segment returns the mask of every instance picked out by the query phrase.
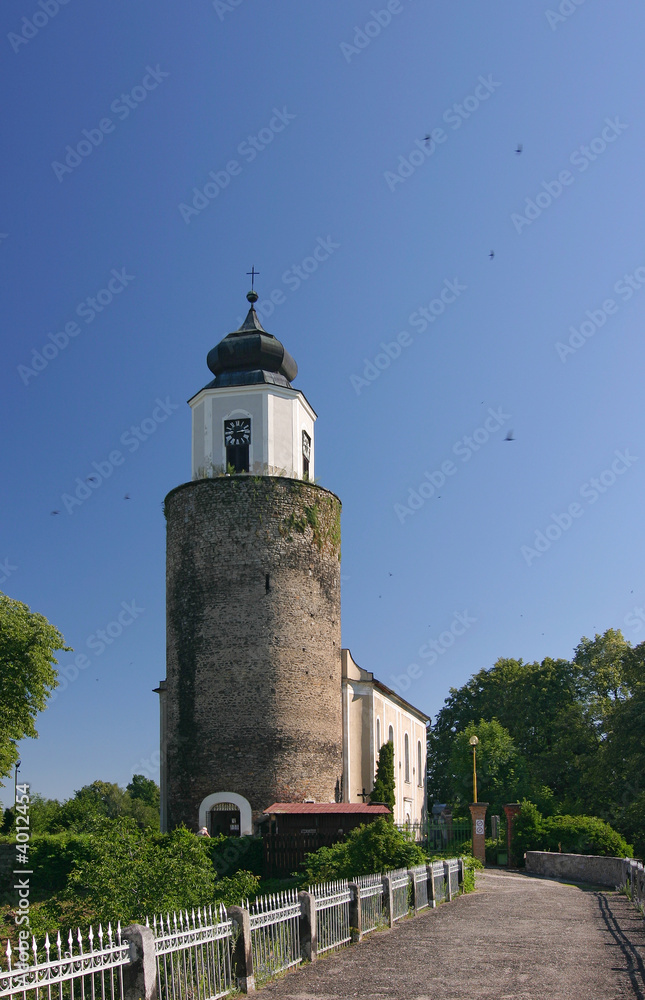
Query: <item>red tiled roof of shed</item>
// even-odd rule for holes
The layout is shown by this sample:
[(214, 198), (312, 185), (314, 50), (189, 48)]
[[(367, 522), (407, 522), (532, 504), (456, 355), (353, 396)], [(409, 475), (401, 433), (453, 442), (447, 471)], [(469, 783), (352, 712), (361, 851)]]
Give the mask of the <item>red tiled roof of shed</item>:
[(363, 803), (278, 803), (271, 805), (264, 810), (264, 814), (366, 814), (389, 815), (391, 810), (384, 804), (371, 805)]

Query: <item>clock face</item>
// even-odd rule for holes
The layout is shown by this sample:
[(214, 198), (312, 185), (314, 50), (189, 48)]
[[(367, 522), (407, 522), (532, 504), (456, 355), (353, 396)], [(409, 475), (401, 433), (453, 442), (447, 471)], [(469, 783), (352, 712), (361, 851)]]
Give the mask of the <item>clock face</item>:
[(250, 443), (251, 423), (249, 418), (243, 418), (242, 419), (226, 420), (224, 423), (225, 445), (244, 445)]
[(304, 458), (308, 460), (310, 459), (311, 440), (309, 436), (306, 431), (303, 431), (302, 442), (302, 449)]

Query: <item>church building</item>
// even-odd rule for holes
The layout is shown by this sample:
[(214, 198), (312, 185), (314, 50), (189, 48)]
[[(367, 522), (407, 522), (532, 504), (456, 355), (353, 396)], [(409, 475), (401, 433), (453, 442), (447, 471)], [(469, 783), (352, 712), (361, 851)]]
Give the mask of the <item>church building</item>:
[(189, 828), (244, 835), (263, 831), (270, 805), (276, 815), (284, 804), (326, 805), (327, 812), (356, 812), (372, 790), (379, 749), (389, 739), (395, 744), (396, 823), (420, 823), (426, 809), (426, 716), (359, 666), (340, 642), (340, 499), (315, 483), (315, 411), (301, 390), (292, 387), (298, 365), (278, 340), (263, 329), (254, 306), (258, 293), (250, 291), (247, 319), (209, 352), (206, 362), (214, 378), (188, 401), (192, 411), (192, 479), (170, 491), (163, 506), (167, 524), (167, 677), (159, 685), (161, 726), (161, 830), (184, 824)]

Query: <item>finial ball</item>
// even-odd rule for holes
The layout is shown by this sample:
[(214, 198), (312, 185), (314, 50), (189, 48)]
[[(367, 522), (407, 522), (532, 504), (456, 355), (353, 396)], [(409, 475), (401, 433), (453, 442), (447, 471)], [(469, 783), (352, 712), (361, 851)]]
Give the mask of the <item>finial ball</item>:
[(256, 302), (257, 301), (259, 297), (257, 293), (253, 290), (247, 293), (246, 297), (248, 301), (252, 304)]

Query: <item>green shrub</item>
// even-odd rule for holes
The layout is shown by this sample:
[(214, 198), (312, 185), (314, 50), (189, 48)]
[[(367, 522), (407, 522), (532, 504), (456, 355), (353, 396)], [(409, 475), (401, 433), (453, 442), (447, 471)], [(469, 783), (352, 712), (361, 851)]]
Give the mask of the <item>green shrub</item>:
[(264, 873), (264, 865), (263, 842), (261, 837), (244, 836), (240, 837), (229, 837), (222, 835), (207, 841), (213, 865), (219, 877), (230, 876), (241, 868), (261, 877)]
[(366, 874), (377, 873), (399, 868), (409, 868), (426, 862), (426, 856), (420, 846), (410, 840), (390, 822), (382, 816), (374, 821), (361, 826), (352, 831), (344, 841), (329, 847), (324, 847), (308, 855), (303, 863), (303, 884), (310, 884)]
[(568, 815), (543, 817), (534, 804), (525, 800), (514, 824), (512, 847), (514, 855), (522, 862), (525, 851), (543, 851), (620, 857), (631, 856), (632, 848), (619, 833), (607, 823), (597, 817)]

